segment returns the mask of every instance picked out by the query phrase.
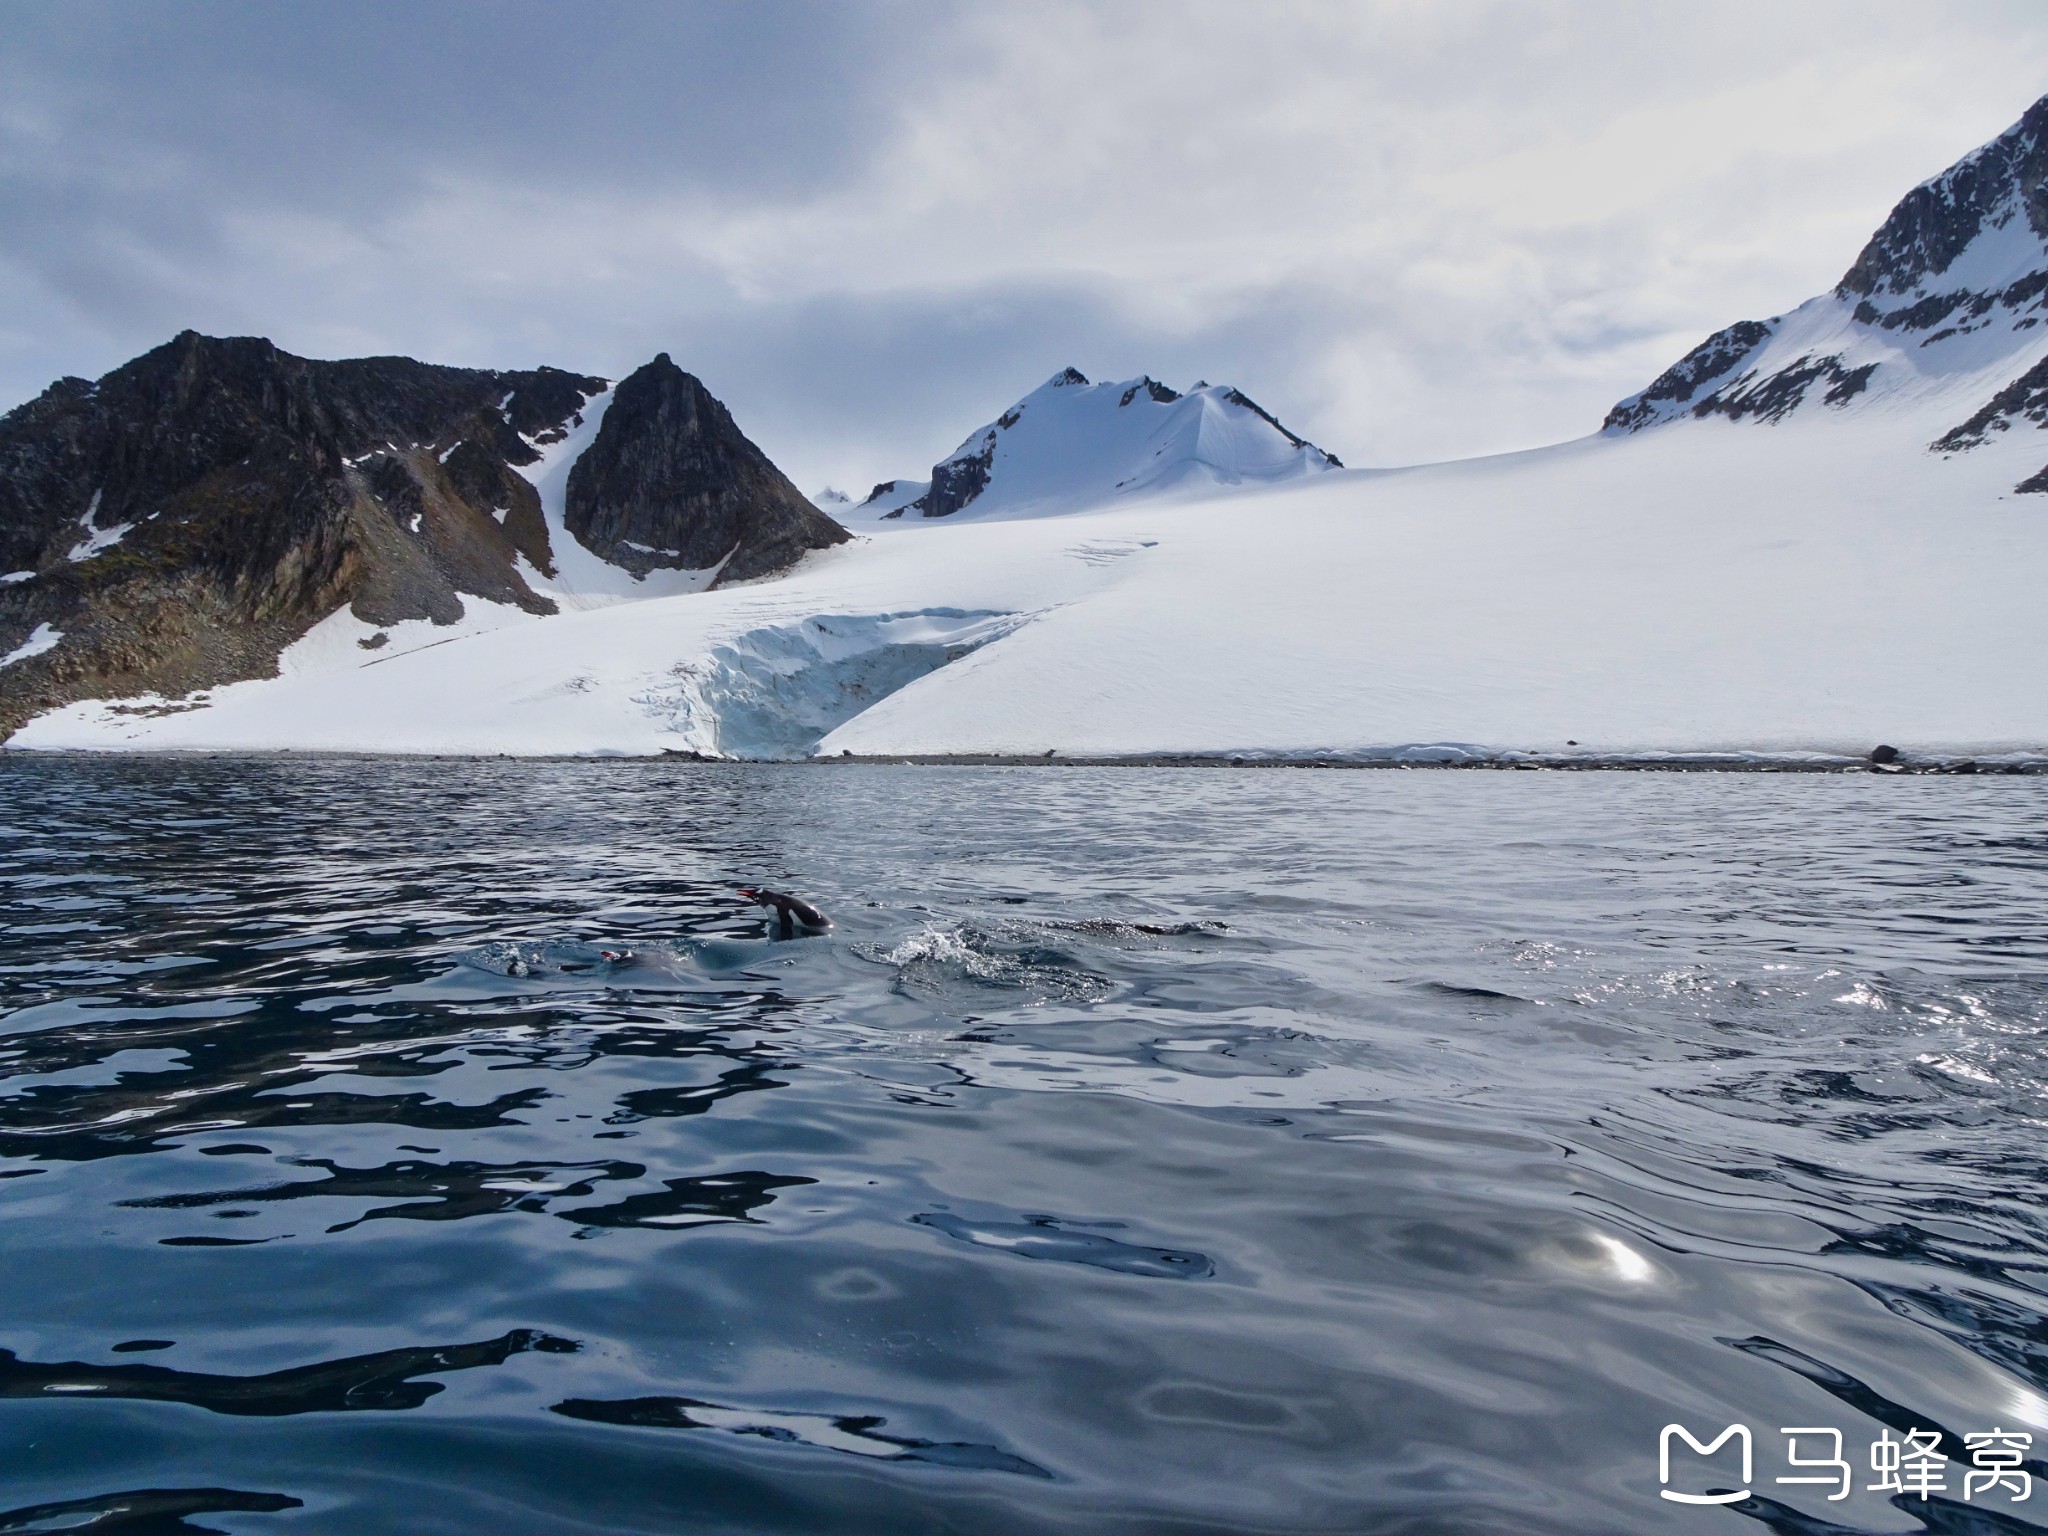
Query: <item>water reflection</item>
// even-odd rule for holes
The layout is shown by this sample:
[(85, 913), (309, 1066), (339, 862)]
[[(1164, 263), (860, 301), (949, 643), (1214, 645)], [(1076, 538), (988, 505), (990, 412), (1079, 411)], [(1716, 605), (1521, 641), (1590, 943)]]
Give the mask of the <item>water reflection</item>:
[(1885, 1501), (1900, 1514), (1919, 1521), (1914, 1527), (1848, 1525), (1803, 1511), (1768, 1497), (1754, 1496), (1722, 1507), (1756, 1520), (1778, 1536), (1898, 1536), (1902, 1530), (1909, 1536), (2038, 1536), (2048, 1527), (1988, 1508), (1968, 1504), (1936, 1494), (1927, 1500), (1895, 1494)]
[[(1027, 1216), (1023, 1221), (973, 1220), (948, 1213), (924, 1212), (909, 1218), (915, 1223), (935, 1229), (962, 1241), (1029, 1259), (1074, 1263), (1133, 1275), (1175, 1279), (1206, 1278), (1214, 1273), (1214, 1265), (1205, 1255), (1191, 1251), (1148, 1247), (1115, 1239), (1097, 1231), (1075, 1230), (1078, 1225), (1045, 1215)], [(1097, 1225), (1122, 1226), (1122, 1222)]]
[(444, 1389), (442, 1383), (415, 1378), (497, 1365), (522, 1352), (569, 1353), (579, 1348), (575, 1342), (530, 1329), (514, 1329), (495, 1339), (457, 1345), (400, 1348), (249, 1376), (217, 1375), (143, 1364), (97, 1365), (77, 1361), (48, 1363), (20, 1360), (10, 1351), (0, 1350), (0, 1398), (83, 1397), (181, 1403), (223, 1414), (250, 1416), (416, 1408)]
[(91, 1533), (95, 1536), (171, 1536), (185, 1532), (219, 1536), (221, 1527), (193, 1523), (188, 1516), (232, 1512), (272, 1513), (303, 1507), (303, 1500), (287, 1495), (217, 1488), (135, 1489), (0, 1511), (0, 1532), (42, 1532)]
[[(1808, 1380), (1864, 1418), (1906, 1434), (1915, 1430), (1936, 1431), (1949, 1451), (1960, 1456), (1965, 1446), (1964, 1435), (1943, 1425), (1935, 1416), (1889, 1399), (1855, 1377), (1801, 1351), (1767, 1338), (1754, 1337), (1745, 1339), (1725, 1339), (1720, 1341), (1755, 1358), (1768, 1360)], [(2024, 1458), (2020, 1463), (2031, 1476), (2048, 1477), (2048, 1459)]]
[(678, 1397), (648, 1397), (613, 1401), (571, 1399), (552, 1406), (555, 1413), (589, 1422), (650, 1428), (711, 1430), (888, 1461), (923, 1463), (975, 1471), (991, 1471), (1050, 1479), (1047, 1469), (991, 1445), (966, 1442), (942, 1442), (882, 1433), (887, 1418), (877, 1415), (834, 1415), (730, 1407)]
[[(691, 769), (680, 765), (0, 761), (0, 1444), (27, 1479), (1, 1530), (403, 1529), (424, 1499), (455, 1529), (1095, 1530), (1572, 1532), (1671, 1528), (1655, 1493), (1657, 1424), (1802, 1423), (1968, 1434), (2028, 1409), (2048, 1433), (2048, 1187), (2036, 1151), (2048, 1089), (2048, 855), (2035, 782), (1600, 776)], [(1776, 1531), (2025, 1531), (2024, 1512), (1858, 1496), (1851, 1506), (1760, 1497), (1730, 1508)], [(801, 889), (839, 922), (831, 938), (772, 944), (735, 885)], [(248, 1342), (305, 1365), (242, 1375), (172, 1365), (248, 1361)]]

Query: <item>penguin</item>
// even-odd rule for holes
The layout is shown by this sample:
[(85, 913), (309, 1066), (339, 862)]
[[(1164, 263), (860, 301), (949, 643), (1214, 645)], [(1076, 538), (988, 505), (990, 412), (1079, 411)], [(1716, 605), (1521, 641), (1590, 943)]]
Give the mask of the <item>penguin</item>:
[(751, 888), (739, 888), (738, 894), (750, 902), (773, 910), (777, 915), (772, 936), (785, 940), (803, 936), (821, 935), (832, 927), (831, 920), (814, 906), (800, 898), (781, 893)]

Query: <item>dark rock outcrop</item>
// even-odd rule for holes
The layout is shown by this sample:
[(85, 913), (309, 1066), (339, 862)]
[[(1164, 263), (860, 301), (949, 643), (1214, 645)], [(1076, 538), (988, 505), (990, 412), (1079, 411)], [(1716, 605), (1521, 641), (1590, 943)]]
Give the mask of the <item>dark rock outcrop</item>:
[(0, 668), (0, 737), (38, 710), (85, 697), (179, 692), (273, 672), (277, 651), (345, 603), (370, 623), (460, 618), (464, 593), (547, 613), (554, 607), (517, 575), (518, 553), (547, 569), (546, 532), (532, 488), (510, 468), (539, 458), (532, 441), (562, 430), (605, 381), (546, 369), (507, 373), (426, 365), (402, 357), (310, 362), (256, 338), (207, 339), (189, 331), (92, 383), (66, 378), (0, 422), (0, 655), (45, 625), (63, 637), (55, 647)]
[(1770, 324), (1745, 320), (1716, 333), (1687, 354), (1638, 395), (1613, 407), (1603, 423), (1604, 430), (1632, 430), (1658, 417), (1660, 407), (1688, 405), (1708, 382), (1724, 377), (1772, 335)]
[[(1616, 404), (1602, 424), (1608, 433), (1625, 433), (1688, 416), (1779, 421), (1809, 401), (1838, 409), (1913, 372), (1915, 364), (1897, 360), (1900, 347), (1932, 348), (1955, 337), (1996, 328), (2008, 334), (2014, 354), (2030, 349), (2037, 340), (2023, 335), (2048, 319), (2048, 98), (2041, 99), (2004, 133), (1905, 194), (1833, 290), (1790, 316), (1738, 323), (1714, 334), (1638, 394)], [(1945, 453), (1973, 447), (2021, 413), (2038, 418), (2040, 390), (2029, 374), (1932, 445)], [(1971, 371), (1981, 368), (1990, 338), (1975, 343)], [(2002, 274), (1994, 281), (1970, 285), (1967, 272)], [(1956, 267), (1974, 245), (1980, 254)]]
[(1835, 289), (1838, 297), (1911, 294), (1930, 277), (1941, 275), (1986, 227), (2017, 212), (2036, 235), (2048, 240), (2048, 96), (2032, 105), (2014, 126), (1937, 177), (1913, 189), (1896, 205)]
[(1015, 423), (1011, 416), (985, 432), (977, 449), (955, 453), (954, 457), (933, 467), (929, 490), (909, 505), (926, 518), (946, 517), (962, 509), (978, 497), (989, 483), (999, 430)]
[(1161, 382), (1153, 380), (1148, 374), (1126, 389), (1119, 402), (1120, 407), (1128, 406), (1142, 391), (1155, 403), (1171, 403), (1181, 398), (1180, 394)]
[(603, 558), (637, 573), (658, 568), (704, 570), (718, 567), (721, 580), (747, 579), (785, 569), (809, 550), (841, 543), (851, 536), (810, 502), (739, 429), (724, 406), (664, 352), (618, 385), (594, 442), (574, 464), (568, 480), (566, 526), (580, 542)]
[(1744, 376), (1724, 385), (1693, 409), (1696, 416), (1721, 415), (1735, 421), (1750, 417), (1767, 422), (1777, 422), (1805, 401), (1817, 385), (1826, 385), (1821, 392), (1825, 404), (1840, 407), (1863, 391), (1878, 365), (1868, 364), (1853, 368), (1845, 367), (1840, 355), (1807, 356), (1763, 377)]
[(2048, 425), (2048, 359), (2044, 359), (1999, 390), (1978, 411), (1936, 440), (1932, 447), (1941, 452), (1961, 451), (1981, 445), (1992, 433), (2006, 431), (2019, 419), (2031, 420), (2035, 425)]
[[(416, 619), (453, 623), (470, 597), (552, 614), (555, 604), (523, 579), (522, 565), (552, 577), (556, 555), (538, 494), (519, 472), (577, 427), (608, 381), (551, 368), (505, 371), (444, 367), (395, 357), (313, 362), (257, 338), (208, 338), (189, 331), (93, 382), (68, 377), (0, 419), (0, 659), (0, 740), (35, 713), (80, 699), (180, 693), (274, 673), (279, 651), (342, 606), (376, 626)], [(785, 528), (742, 519), (747, 535), (731, 566), (758, 574), (788, 563), (807, 546)], [(633, 463), (669, 452), (658, 430), (627, 433), (637, 416), (629, 407), (612, 437), (611, 479), (630, 482)], [(615, 508), (602, 492), (584, 511), (594, 526), (645, 515), (645, 507)], [(786, 482), (747, 444), (739, 482)], [(707, 395), (702, 413), (744, 445), (721, 408)], [(846, 537), (813, 512), (812, 544)]]

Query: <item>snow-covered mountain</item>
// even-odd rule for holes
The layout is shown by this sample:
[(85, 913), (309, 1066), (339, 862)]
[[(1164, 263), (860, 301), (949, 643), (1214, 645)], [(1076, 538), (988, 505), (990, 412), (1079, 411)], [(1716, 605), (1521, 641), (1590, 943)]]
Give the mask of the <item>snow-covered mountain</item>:
[[(373, 652), (351, 610), (335, 610), (278, 658), (281, 674), (201, 689), (173, 676), (145, 695), (133, 676), (44, 693), (58, 612), (7, 607), (9, 593), (122, 570), (132, 498), (86, 499), (100, 480), (67, 471), (41, 532), (33, 580), (0, 588), (0, 678), (28, 678), (17, 748), (219, 749), (897, 759), (917, 755), (1285, 757), (1375, 762), (1649, 759), (1697, 754), (1845, 767), (1880, 744), (1971, 771), (2048, 769), (2048, 626), (2039, 621), (2048, 521), (2032, 496), (2048, 446), (2048, 307), (2048, 103), (2006, 135), (1906, 197), (1835, 291), (1772, 321), (1730, 327), (1615, 412), (1603, 434), (1523, 453), (1404, 470), (1344, 470), (1230, 391), (1057, 377), (975, 435), (926, 482), (896, 482), (840, 518), (868, 532), (946, 525), (948, 535), (856, 537), (770, 583), (733, 583), (635, 602), (563, 603), (559, 615), (465, 634), (418, 619)], [(682, 532), (642, 524), (659, 505), (637, 453), (589, 461), (606, 472), (578, 480), (584, 434), (665, 420), (664, 411), (605, 409), (576, 382), (518, 467), (558, 566), (579, 549), (604, 579), (642, 586), (578, 542), (683, 551)], [(412, 471), (433, 480), (436, 449), (407, 448)], [(69, 461), (22, 450), (21, 475)], [(350, 428), (349, 463), (382, 439)], [(394, 441), (446, 446), (430, 425)]]
[(385, 661), (401, 647), (600, 602), (692, 591), (787, 570), (807, 552), (845, 542), (847, 533), (808, 504), (700, 383), (662, 354), (619, 382), (547, 368), (510, 372), (447, 367), (394, 357), (325, 361), (297, 358), (261, 338), (209, 338), (190, 331), (94, 381), (68, 378), (0, 419), (0, 738), (29, 714), (75, 699), (157, 692), (174, 695), (277, 672), (280, 655), (314, 628)]
[[(1937, 429), (1931, 446), (1942, 454), (1969, 450), (2016, 426), (2048, 424), (2048, 191), (2048, 98), (2041, 99), (2011, 128), (1903, 197), (1834, 289), (1768, 321), (1742, 321), (1711, 336), (1644, 390), (1616, 404), (1603, 425), (1609, 434), (1629, 433), (1688, 417), (1778, 422), (1794, 415), (1907, 408)], [(2048, 490), (2048, 469), (2023, 480), (2020, 490)]]
[(1097, 384), (1069, 366), (973, 433), (924, 480), (898, 479), (880, 483), (857, 508), (827, 508), (848, 526), (916, 519), (1004, 517), (1061, 513), (1134, 495), (1208, 486), (1274, 482), (1342, 467), (1338, 459), (1297, 435), (1235, 388), (1199, 383), (1184, 395), (1149, 377)]
[(2048, 522), (2035, 498), (2005, 495), (2021, 462), (2010, 442), (1944, 457), (1875, 416), (1786, 429), (1659, 430), (1441, 466), (1315, 475), (1238, 495), (1123, 499), (1072, 516), (1001, 518), (857, 540), (777, 581), (567, 612), (377, 659), (318, 629), (285, 658), (285, 675), (181, 701), (81, 702), (32, 719), (10, 743), (19, 748), (332, 750), (385, 752), (901, 759), (920, 754), (1284, 756), (1395, 762), (1679, 753), (1858, 756), (1885, 742), (1914, 757), (2048, 753), (2048, 626), (2039, 622)]

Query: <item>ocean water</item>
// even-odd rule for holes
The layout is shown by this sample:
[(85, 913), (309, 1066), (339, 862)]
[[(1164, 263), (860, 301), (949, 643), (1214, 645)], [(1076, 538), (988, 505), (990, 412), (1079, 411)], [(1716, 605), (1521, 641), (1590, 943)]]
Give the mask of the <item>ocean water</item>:
[[(2028, 1467), (2048, 1475), (2047, 1171), (2048, 789), (2041, 781), (1825, 776), (691, 766), (686, 764), (54, 759), (8, 756), (0, 784), (0, 1532), (1719, 1532), (2048, 1531)], [(774, 943), (735, 886), (795, 889), (837, 918), (829, 937)], [(1674, 1422), (1703, 1442), (1741, 1425), (1710, 1457), (1660, 1433)]]

